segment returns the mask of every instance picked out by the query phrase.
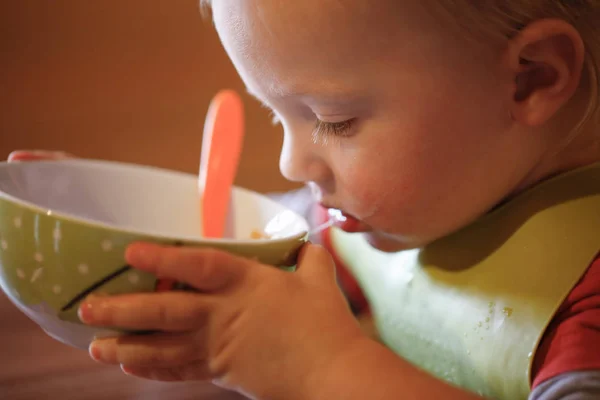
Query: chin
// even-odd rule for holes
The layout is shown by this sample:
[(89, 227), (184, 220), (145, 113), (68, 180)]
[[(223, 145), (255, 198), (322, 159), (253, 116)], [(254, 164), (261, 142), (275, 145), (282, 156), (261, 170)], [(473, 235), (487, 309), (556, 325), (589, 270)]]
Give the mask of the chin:
[(366, 232), (361, 234), (371, 246), (376, 249), (383, 252), (392, 253), (410, 249), (418, 247), (416, 244), (407, 242), (397, 238), (391, 237), (373, 232)]

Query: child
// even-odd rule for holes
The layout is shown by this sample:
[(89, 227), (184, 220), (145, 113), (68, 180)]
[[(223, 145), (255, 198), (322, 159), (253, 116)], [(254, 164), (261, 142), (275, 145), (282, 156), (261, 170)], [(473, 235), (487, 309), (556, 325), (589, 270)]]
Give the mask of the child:
[(285, 130), (280, 169), (288, 179), (309, 183), (322, 207), (343, 210), (347, 222), (329, 233), (326, 241), (358, 279), (366, 293), (386, 347), (362, 334), (336, 287), (331, 257), (317, 245), (307, 245), (301, 253), (297, 273), (287, 273), (224, 253), (133, 244), (127, 251), (128, 262), (137, 268), (193, 285), (200, 293), (163, 293), (88, 300), (80, 309), (81, 320), (89, 324), (160, 330), (161, 334), (95, 341), (89, 351), (96, 361), (120, 365), (126, 373), (151, 379), (172, 381), (206, 379), (257, 399), (476, 399), (600, 399), (600, 260), (594, 261), (600, 248), (600, 177), (597, 110), (600, 45), (600, 3), (596, 0), (426, 0), (336, 1), (217, 0), (212, 5), (214, 23), (225, 48), (251, 94), (271, 108)]

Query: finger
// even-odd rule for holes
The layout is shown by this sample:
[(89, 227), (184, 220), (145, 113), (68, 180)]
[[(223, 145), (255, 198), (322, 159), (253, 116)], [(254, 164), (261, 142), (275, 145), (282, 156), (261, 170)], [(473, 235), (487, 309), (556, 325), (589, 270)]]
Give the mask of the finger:
[(127, 262), (133, 267), (153, 274), (160, 278), (166, 278), (188, 284), (201, 291), (216, 291), (241, 281), (252, 267), (256, 267), (252, 261), (221, 251), (213, 249), (204, 249), (184, 247), (171, 247), (145, 243), (136, 243), (129, 246), (126, 252)]
[(115, 296), (90, 297), (83, 302), (79, 309), (79, 317), (83, 323), (94, 326), (114, 327), (131, 330), (155, 330), (175, 332), (189, 331), (194, 330), (202, 326), (206, 320), (207, 314), (212, 307), (213, 300), (197, 293), (181, 292), (162, 292), (164, 293), (140, 294), (134, 294)]
[(139, 367), (124, 365), (120, 367), (126, 374), (140, 378), (164, 382), (202, 381), (209, 381), (214, 379), (206, 362), (199, 361), (186, 365), (177, 367), (167, 368)]
[(189, 364), (206, 358), (206, 353), (201, 346), (203, 342), (201, 331), (180, 334), (164, 333), (158, 333), (150, 335), (132, 335), (120, 337), (100, 339), (93, 342), (89, 348), (90, 355), (94, 360), (102, 363), (118, 365), (123, 364), (134, 367), (170, 368)]
[(63, 152), (55, 151), (33, 150), (18, 150), (10, 153), (8, 157), (8, 162), (24, 161), (47, 160), (59, 160), (63, 159), (74, 158), (73, 156), (67, 153)]
[(335, 265), (332, 257), (328, 251), (322, 246), (308, 243), (302, 247), (298, 257), (298, 273), (312, 280), (319, 282), (323, 281), (323, 279), (335, 279)]

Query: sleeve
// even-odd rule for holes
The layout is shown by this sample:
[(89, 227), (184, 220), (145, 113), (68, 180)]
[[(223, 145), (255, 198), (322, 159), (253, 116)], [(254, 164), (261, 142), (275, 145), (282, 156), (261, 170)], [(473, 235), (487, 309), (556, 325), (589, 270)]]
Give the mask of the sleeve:
[(533, 367), (532, 399), (540, 400), (561, 399), (600, 399), (600, 258), (596, 258), (586, 273), (567, 297), (548, 327), (535, 355)]
[(563, 374), (549, 379), (541, 383), (534, 389), (529, 397), (529, 400), (595, 400), (600, 399), (600, 371), (578, 371)]

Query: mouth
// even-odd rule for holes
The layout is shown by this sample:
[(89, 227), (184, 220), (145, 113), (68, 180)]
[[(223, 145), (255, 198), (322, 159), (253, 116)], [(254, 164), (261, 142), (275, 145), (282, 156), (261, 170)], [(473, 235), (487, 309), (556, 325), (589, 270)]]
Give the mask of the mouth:
[(326, 205), (327, 204), (321, 204), (320, 206), (327, 210), (328, 215), (334, 222), (334, 226), (346, 232), (351, 233), (362, 233), (372, 231), (371, 227), (364, 223), (354, 216), (340, 209)]

